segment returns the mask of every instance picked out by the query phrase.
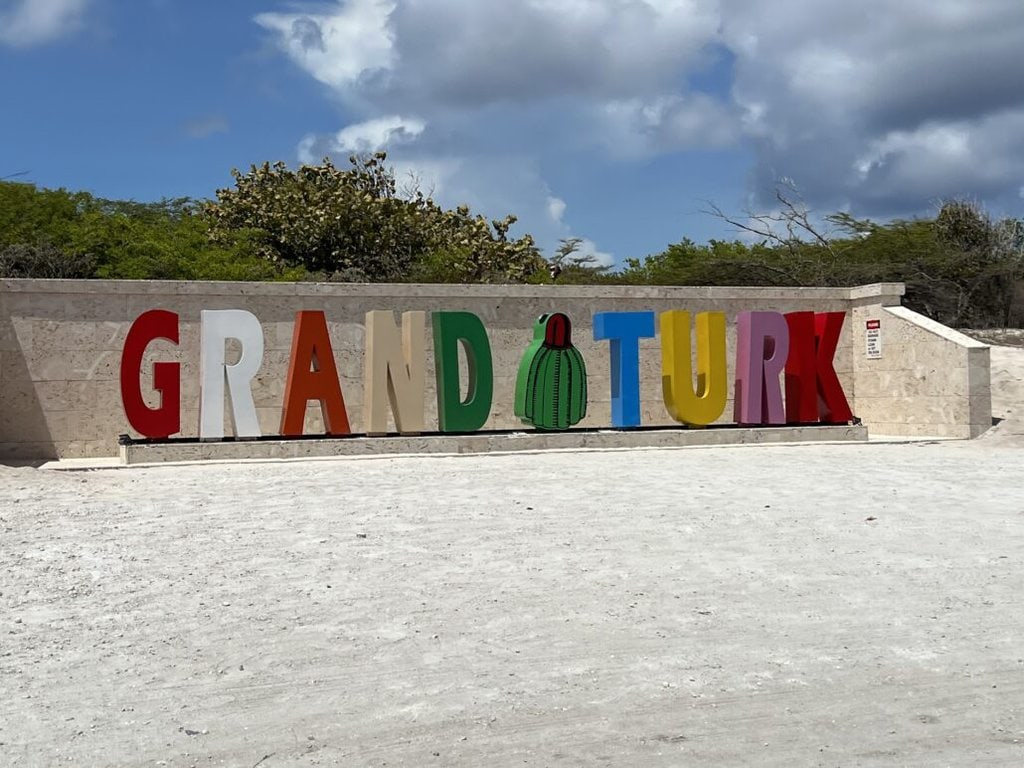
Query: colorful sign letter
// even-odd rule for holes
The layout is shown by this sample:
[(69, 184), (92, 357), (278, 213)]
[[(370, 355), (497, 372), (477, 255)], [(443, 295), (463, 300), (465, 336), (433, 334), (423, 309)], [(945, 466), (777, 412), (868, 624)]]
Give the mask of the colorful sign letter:
[(786, 364), (789, 348), (788, 327), (784, 316), (776, 312), (755, 311), (740, 313), (737, 318), (737, 355), (735, 389), (735, 421), (739, 424), (749, 425), (785, 423), (783, 396), (779, 378)]
[(667, 411), (676, 421), (692, 426), (705, 426), (717, 420), (725, 409), (728, 392), (728, 372), (726, 358), (726, 320), (723, 312), (703, 312), (696, 315), (697, 361), (696, 390), (694, 387), (691, 360), (690, 312), (672, 310), (660, 314), (663, 395)]
[(366, 313), (366, 347), (364, 385), (364, 428), (367, 435), (383, 435), (387, 433), (387, 404), (389, 400), (399, 434), (418, 434), (424, 432), (425, 364), (425, 313), (421, 311), (404, 312), (402, 316), (402, 329), (400, 334), (391, 311), (371, 311)]
[(322, 311), (298, 311), (296, 315), (284, 396), (280, 432), (284, 436), (298, 436), (303, 434), (306, 410), (309, 401), (314, 400), (319, 402), (327, 435), (345, 435), (350, 433), (350, 427), (337, 369), (335, 363), (325, 315)]
[[(439, 430), (443, 432), (471, 432), (482, 428), (489, 417), (493, 398), (493, 367), (491, 349), (486, 330), (478, 316), (468, 312), (433, 312), (432, 320)], [(459, 360), (459, 346), (465, 351), (468, 373), (468, 384), (465, 399), (460, 394)]]
[[(258, 318), (246, 310), (201, 310), (200, 377), (200, 439), (222, 439), (224, 435), (224, 413), (225, 379), (230, 397), (235, 435), (241, 437), (259, 437), (261, 433), (250, 384), (262, 364), (264, 349), (264, 335)], [(227, 365), (225, 344), (228, 339), (237, 340), (241, 346), (241, 354), (237, 364)]]
[(846, 423), (854, 417), (834, 369), (834, 357), (845, 318), (845, 312), (814, 313), (810, 312), (794, 312), (786, 315), (790, 338), (790, 348), (786, 366), (786, 423)]
[(147, 438), (165, 438), (180, 431), (180, 364), (175, 362), (156, 362), (153, 366), (153, 387), (161, 396), (160, 407), (153, 409), (146, 404), (140, 386), (139, 376), (145, 351), (152, 340), (164, 339), (177, 345), (179, 341), (179, 318), (177, 314), (166, 310), (154, 309), (141, 314), (131, 326), (124, 343), (120, 372), (120, 383), (123, 407), (130, 426)]
[(809, 311), (787, 313), (785, 316), (789, 333), (789, 351), (785, 369), (785, 406), (787, 423), (816, 423), (819, 419), (819, 410), (817, 376), (815, 330), (815, 314)]
[(641, 424), (639, 373), (639, 339), (655, 337), (655, 312), (610, 312), (598, 313), (593, 316), (593, 340), (610, 340), (611, 390), (611, 413), (613, 426), (620, 428), (637, 427)]
[(565, 314), (555, 313), (541, 316), (534, 325), (534, 338), (521, 359), (517, 377), (514, 412), (523, 421), (541, 429), (562, 430), (577, 424), (586, 415), (587, 395), (586, 368), (583, 358), (571, 342), (571, 322)]

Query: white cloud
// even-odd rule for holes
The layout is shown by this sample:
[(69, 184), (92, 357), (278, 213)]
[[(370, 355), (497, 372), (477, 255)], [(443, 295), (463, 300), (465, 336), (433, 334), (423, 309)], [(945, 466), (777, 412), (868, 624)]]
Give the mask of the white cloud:
[(343, 90), (355, 85), (363, 73), (389, 67), (394, 63), (393, 47), (388, 25), (389, 18), (395, 7), (395, 0), (347, 0), (334, 13), (314, 14), (263, 13), (256, 17), (257, 23), (276, 34), (280, 45), (296, 62), (322, 83)]
[(54, 41), (74, 31), (79, 25), (89, 0), (20, 0), (20, 2), (7, 2), (7, 10), (0, 10), (0, 42), (10, 46), (26, 48)]
[(400, 155), (396, 158), (387, 158), (393, 168), (399, 189), (409, 192), (420, 191), (431, 197), (449, 196), (453, 184), (463, 168), (464, 159), (455, 157), (414, 157), (404, 158)]
[(593, 260), (593, 265), (598, 266), (610, 266), (614, 265), (615, 261), (613, 254), (599, 250), (594, 242), (586, 238), (582, 238), (577, 251), (578, 256), (590, 256)]
[(547, 200), (547, 209), (549, 217), (556, 223), (561, 224), (567, 207), (565, 201), (557, 197), (549, 196)]
[(885, 202), (915, 198), (929, 201), (958, 196), (976, 196), (985, 198), (1010, 197), (1024, 177), (1024, 109), (1004, 112), (976, 120), (948, 122), (929, 122), (911, 131), (891, 131), (871, 143), (869, 151), (857, 160), (863, 187), (862, 196), (871, 199), (878, 198)]
[(394, 93), (462, 107), (504, 102), (521, 103), (556, 97), (581, 97), (598, 100), (650, 96), (675, 88), (677, 72), (701, 59), (703, 45), (714, 36), (717, 22), (713, 0), (529, 0), (512, 4), (502, 0), (408, 0), (398, 3), (390, 21), (399, 52), (391, 85)]
[(942, 164), (971, 162), (972, 157), (969, 132), (966, 126), (938, 125), (930, 125), (911, 131), (892, 131), (880, 139), (873, 141), (869, 153), (858, 160), (856, 164), (863, 177), (868, 176), (872, 170), (883, 167), (895, 157), (913, 155), (928, 158), (932, 162)]
[(596, 99), (619, 99), (673, 92), (680, 70), (701, 60), (706, 42), (713, 39), (718, 21), (715, 0), (527, 0), (515, 3), (498, 0), (342, 0), (320, 13), (266, 13), (255, 17), (258, 23), (275, 34), (280, 48), (318, 80), (343, 92), (358, 90), (359, 101), (391, 111), (399, 104), (470, 107), (503, 102), (529, 102), (557, 96), (583, 96)]
[(332, 135), (325, 137), (310, 135), (303, 138), (299, 145), (298, 152), (300, 161), (304, 163), (315, 163), (326, 155), (339, 154), (343, 155), (369, 153), (394, 148), (402, 144), (407, 144), (423, 133), (426, 125), (422, 120), (392, 115), (349, 125)]
[[(1017, 143), (1005, 133), (1017, 122), (1012, 116), (1024, 107), (1024, 94), (1019, 85), (1024, 75), (1024, 6), (1015, 0), (908, 0), (896, 4), (885, 0), (865, 0), (856, 4), (815, 0), (782, 0), (769, 6), (754, 0), (722, 0), (722, 40), (736, 55), (733, 96), (744, 115), (744, 130), (758, 153), (758, 189), (770, 190), (772, 177), (783, 174), (795, 177), (810, 201), (829, 209), (848, 207), (873, 215), (925, 212), (938, 195), (1006, 196), (1020, 184)], [(992, 155), (1002, 151), (1003, 171)]]
[(739, 117), (730, 106), (715, 98), (702, 93), (690, 93), (683, 95), (660, 96), (649, 100), (633, 99), (607, 102), (600, 107), (599, 116), (604, 128), (604, 139), (610, 151), (626, 157), (652, 155), (682, 150), (722, 148), (735, 144), (741, 137)]
[(778, 176), (793, 177), (810, 207), (869, 216), (925, 211), (935, 198), (954, 194), (1018, 199), (1024, 161), (1024, 90), (1024, 7), (1019, 0), (861, 0), (586, 0), (335, 0), (305, 14), (299, 10), (256, 17), (290, 59), (332, 90), (354, 123), (330, 137), (307, 137), (300, 153), (312, 161), (316, 150), (338, 152), (387, 146), (394, 161), (436, 177), (447, 203), (468, 202), (489, 215), (517, 212), (526, 229), (548, 244), (568, 235), (566, 209), (577, 202), (554, 196), (542, 168), (563, 153), (580, 153), (580, 162), (637, 164), (675, 153), (743, 147), (755, 158), (751, 189), (770, 193)]
[[(623, 155), (728, 144), (739, 134), (729, 123), (730, 105), (701, 93), (677, 93), (680, 71), (700, 65), (717, 26), (716, 0), (526, 0), (517, 4), (497, 0), (340, 0), (311, 12), (261, 14), (256, 21), (273, 34), (283, 53), (317, 80), (331, 87), (348, 111), (363, 120), (330, 136), (306, 136), (297, 149), (302, 162), (315, 162), (325, 155), (386, 148), (398, 172), (412, 173), (447, 205), (467, 203), (492, 218), (512, 211), (549, 251), (571, 232), (547, 201), (550, 195), (536, 152), (537, 136), (542, 130), (553, 151), (566, 142)], [(611, 258), (590, 243), (591, 250), (602, 260)], [(411, 112), (419, 118), (397, 117)]]
[[(565, 201), (555, 196), (547, 196), (547, 211), (551, 221), (558, 225), (559, 240), (572, 238), (571, 229), (563, 220), (568, 206)], [(614, 256), (610, 253), (600, 251), (592, 240), (585, 238), (578, 238), (579, 242), (577, 246), (576, 255), (580, 257), (590, 257), (596, 266), (610, 266), (614, 264)]]
[(340, 149), (356, 152), (370, 152), (379, 150), (395, 144), (410, 142), (422, 133), (426, 126), (424, 122), (415, 118), (405, 118), (398, 116), (387, 116), (348, 126), (336, 134), (335, 141)]

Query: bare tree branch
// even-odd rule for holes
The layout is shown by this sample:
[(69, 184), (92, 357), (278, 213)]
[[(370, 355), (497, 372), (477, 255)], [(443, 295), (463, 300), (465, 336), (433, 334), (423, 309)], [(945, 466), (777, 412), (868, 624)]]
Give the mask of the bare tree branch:
[[(741, 231), (756, 235), (766, 241), (787, 247), (795, 256), (800, 244), (805, 243), (807, 237), (825, 249), (832, 258), (836, 256), (830, 237), (811, 221), (811, 211), (803, 202), (795, 185), (790, 180), (779, 180), (774, 190), (774, 196), (781, 207), (778, 213), (756, 213), (748, 209), (744, 209), (745, 222), (727, 214), (717, 205), (710, 201), (704, 201), (708, 207), (702, 212), (720, 219)], [(786, 235), (781, 234), (776, 230), (777, 226), (784, 226)]]

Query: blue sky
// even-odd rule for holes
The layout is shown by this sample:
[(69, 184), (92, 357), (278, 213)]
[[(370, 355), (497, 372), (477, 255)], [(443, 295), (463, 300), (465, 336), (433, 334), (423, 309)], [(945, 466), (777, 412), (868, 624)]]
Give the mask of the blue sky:
[(587, 249), (610, 261), (657, 252), (673, 241), (735, 236), (729, 226), (701, 212), (707, 199), (736, 214), (771, 211), (773, 185), (791, 178), (812, 210), (878, 217), (929, 215), (943, 198), (970, 195), (998, 215), (1021, 216), (1024, 156), (1024, 5), (1017, 0), (860, 0), (532, 0), (334, 0), (316, 3), (224, 0), (0, 0), (0, 82), (6, 103), (0, 127), (0, 175), (117, 198), (208, 197), (231, 182), (230, 169), (279, 158), (293, 165), (329, 154), (341, 162), (354, 150), (387, 149), (401, 179), (414, 178), (448, 206), (466, 202), (492, 218), (516, 212), (518, 233), (532, 232), (548, 254), (562, 237), (585, 237)]

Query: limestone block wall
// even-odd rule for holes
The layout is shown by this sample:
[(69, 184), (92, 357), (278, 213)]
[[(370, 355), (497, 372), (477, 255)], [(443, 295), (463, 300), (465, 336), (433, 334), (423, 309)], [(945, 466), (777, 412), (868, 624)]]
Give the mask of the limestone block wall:
[[(875, 304), (854, 309), (856, 413), (869, 427), (871, 434), (878, 435), (974, 438), (991, 428), (990, 351), (988, 346), (902, 306), (883, 306)], [(881, 339), (881, 356), (873, 360), (865, 355), (867, 320), (879, 320)]]
[[(849, 312), (834, 364), (855, 412), (875, 431), (873, 423), (861, 414), (859, 371), (876, 371), (859, 365), (858, 312), (899, 304), (902, 285), (886, 284), (853, 288), (791, 288), (389, 285), (7, 280), (0, 282), (0, 460), (116, 455), (118, 434), (131, 433), (121, 407), (118, 379), (122, 346), (130, 324), (145, 310), (160, 308), (179, 313), (181, 324), (180, 345), (154, 341), (143, 363), (143, 388), (147, 392), (152, 361), (163, 360), (182, 363), (182, 437), (198, 434), (199, 322), (202, 309), (245, 309), (259, 317), (265, 336), (265, 360), (252, 386), (263, 434), (278, 434), (294, 317), (297, 310), (323, 310), (328, 320), (337, 365), (353, 431), (362, 432), (364, 317), (369, 310), (464, 310), (477, 314), (487, 328), (494, 358), (495, 396), (487, 429), (522, 429), (512, 410), (518, 360), (531, 339), (533, 319), (546, 312), (563, 311), (573, 320), (573, 339), (587, 362), (590, 394), (587, 418), (581, 426), (606, 426), (611, 422), (608, 343), (592, 341), (591, 319), (596, 312), (684, 309), (693, 312), (724, 311), (728, 319), (728, 355), (731, 381), (734, 371), (736, 313), (747, 310)], [(928, 408), (916, 409), (916, 396), (884, 398), (884, 380), (875, 377), (862, 406), (892, 434), (911, 434), (931, 423)], [(642, 419), (645, 425), (672, 425), (662, 401), (660, 345), (656, 338), (641, 342)], [(980, 378), (987, 375), (987, 358), (971, 357), (968, 347), (933, 345), (926, 348), (974, 371), (975, 389), (961, 387), (952, 398), (981, 398)], [(973, 435), (972, 419), (982, 422), (981, 404), (954, 410), (947, 431)], [(432, 342), (427, 321), (427, 429), (436, 429)], [(305, 429), (312, 435), (324, 430), (317, 405), (310, 406)], [(908, 365), (921, 365), (927, 352), (916, 350)], [(732, 422), (732, 401), (720, 421)]]

